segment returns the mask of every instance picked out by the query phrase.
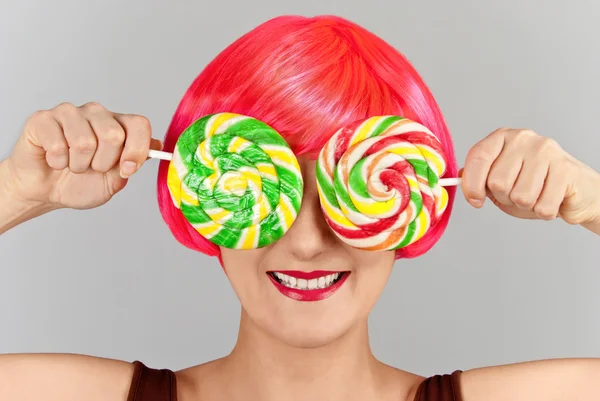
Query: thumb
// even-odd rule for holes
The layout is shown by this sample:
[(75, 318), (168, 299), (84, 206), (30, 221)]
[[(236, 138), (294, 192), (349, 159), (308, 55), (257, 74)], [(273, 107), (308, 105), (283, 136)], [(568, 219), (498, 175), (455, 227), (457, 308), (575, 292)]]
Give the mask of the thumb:
[[(128, 178), (123, 178), (121, 174), (121, 167), (119, 162), (110, 171), (106, 173), (107, 183), (108, 190), (111, 196), (115, 195), (125, 187), (128, 181)], [(163, 149), (163, 145), (161, 141), (153, 138), (152, 137), (150, 145), (150, 149), (159, 151)], [(146, 158), (145, 161), (149, 160), (149, 158)]]
[(120, 165), (118, 164), (111, 169), (111, 170), (106, 173), (106, 181), (107, 189), (111, 197), (115, 195), (119, 192), (124, 189), (128, 181), (128, 178), (122, 178), (120, 171)]

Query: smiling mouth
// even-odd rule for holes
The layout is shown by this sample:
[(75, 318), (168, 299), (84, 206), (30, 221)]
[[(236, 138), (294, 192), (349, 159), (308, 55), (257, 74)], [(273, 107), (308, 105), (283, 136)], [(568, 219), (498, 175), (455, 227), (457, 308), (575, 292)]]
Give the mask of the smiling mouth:
[(345, 282), (350, 274), (349, 271), (340, 272), (326, 271), (301, 272), (295, 271), (288, 271), (282, 272), (272, 271), (267, 273), (270, 280), (281, 294), (297, 301), (303, 301), (307, 302), (323, 300), (333, 295)]
[(327, 274), (312, 278), (309, 278), (309, 275), (303, 274), (304, 278), (298, 277), (299, 274), (290, 275), (280, 272), (269, 272), (268, 274), (276, 281), (280, 284), (288, 288), (299, 290), (313, 290), (326, 289), (333, 286), (342, 279), (345, 274), (349, 272), (338, 272)]

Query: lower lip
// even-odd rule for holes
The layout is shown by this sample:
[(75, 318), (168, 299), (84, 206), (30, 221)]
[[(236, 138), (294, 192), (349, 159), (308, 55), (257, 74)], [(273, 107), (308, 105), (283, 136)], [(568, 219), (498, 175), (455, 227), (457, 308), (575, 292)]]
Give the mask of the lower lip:
[(342, 286), (350, 274), (349, 272), (345, 272), (337, 282), (329, 287), (323, 289), (305, 290), (293, 289), (280, 284), (276, 279), (269, 274), (267, 275), (276, 288), (285, 296), (297, 301), (308, 302), (320, 301), (330, 297)]

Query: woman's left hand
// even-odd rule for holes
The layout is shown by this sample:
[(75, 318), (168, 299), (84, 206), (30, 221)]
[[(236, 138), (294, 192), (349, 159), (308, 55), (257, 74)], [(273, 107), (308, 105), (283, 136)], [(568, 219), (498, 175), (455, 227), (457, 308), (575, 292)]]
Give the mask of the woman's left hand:
[(594, 225), (593, 232), (600, 226), (600, 174), (566, 152), (553, 140), (539, 135), (530, 130), (499, 129), (478, 143), (469, 151), (462, 173), (462, 191), (467, 200), (473, 207), (481, 208), (487, 196), (502, 212), (518, 218), (551, 220), (559, 217), (569, 224)]

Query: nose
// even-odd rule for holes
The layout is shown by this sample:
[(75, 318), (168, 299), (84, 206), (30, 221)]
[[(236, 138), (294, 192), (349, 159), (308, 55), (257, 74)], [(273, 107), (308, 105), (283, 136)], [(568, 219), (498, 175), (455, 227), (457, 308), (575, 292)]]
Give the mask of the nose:
[(329, 248), (336, 244), (337, 239), (327, 224), (322, 213), (317, 189), (315, 173), (315, 161), (299, 159), (299, 163), (301, 167), (304, 181), (304, 191), (302, 203), (299, 214), (292, 226), (280, 241), (282, 246), (286, 247), (291, 256), (300, 261), (309, 261), (316, 258)]

